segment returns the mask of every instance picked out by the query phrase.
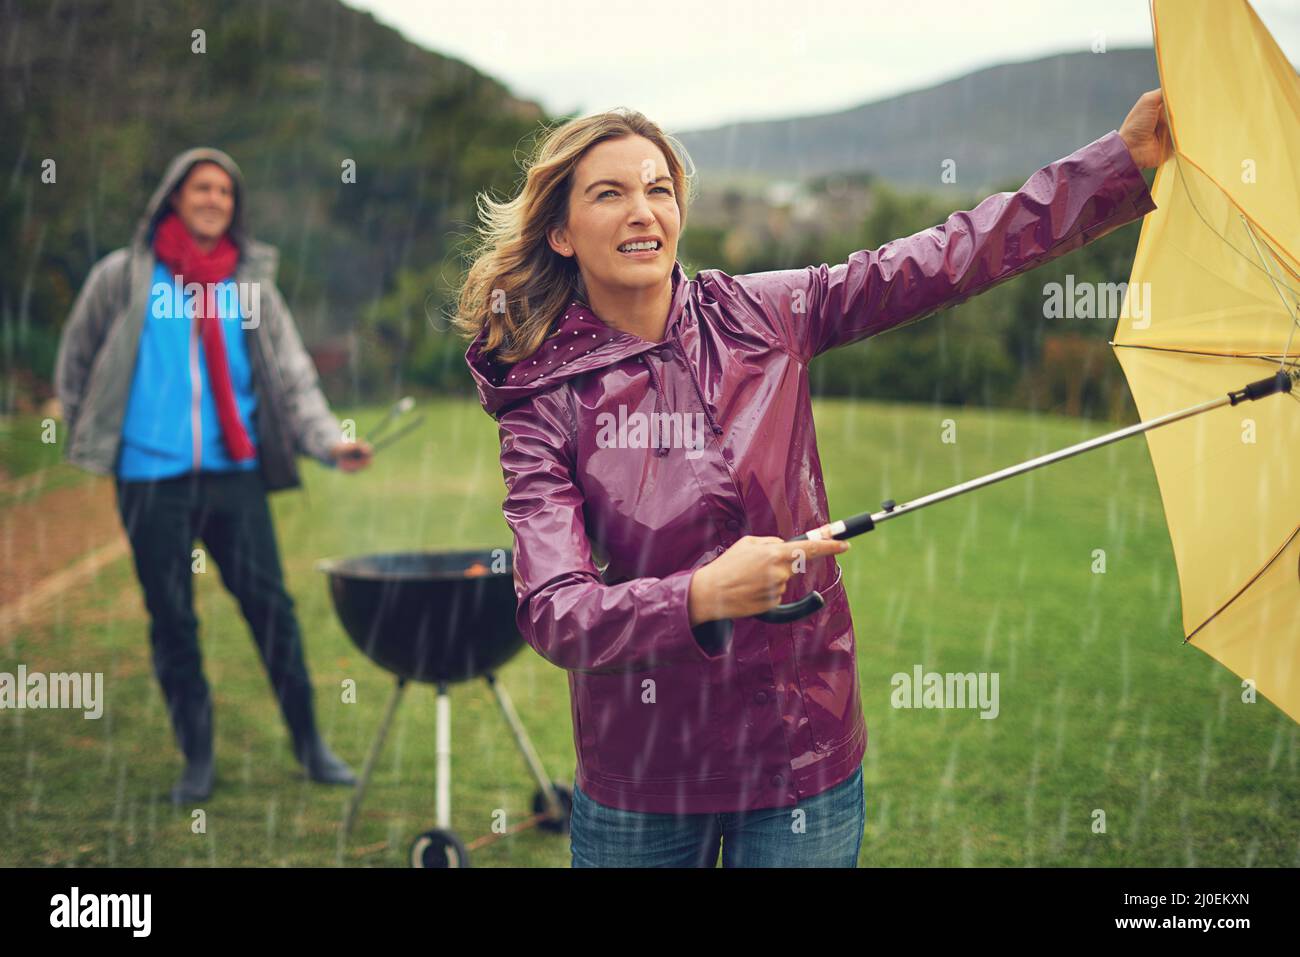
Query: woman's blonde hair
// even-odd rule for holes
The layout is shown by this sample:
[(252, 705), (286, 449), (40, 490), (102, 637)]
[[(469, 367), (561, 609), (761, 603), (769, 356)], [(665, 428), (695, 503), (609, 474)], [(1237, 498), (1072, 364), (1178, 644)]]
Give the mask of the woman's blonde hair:
[(551, 331), (555, 321), (574, 298), (585, 301), (586, 292), (575, 257), (565, 257), (552, 250), (546, 238), (550, 229), (567, 225), (569, 200), (575, 168), (586, 152), (599, 143), (629, 135), (643, 136), (661, 149), (667, 163), (684, 229), (694, 173), (685, 171), (681, 156), (689, 158), (681, 143), (639, 112), (621, 108), (568, 121), (544, 134), (525, 168), (525, 180), (517, 197), (501, 203), (482, 192), (475, 202), (483, 221), (451, 323), (470, 340), (486, 327), (487, 333), (483, 353), (506, 365), (533, 355)]

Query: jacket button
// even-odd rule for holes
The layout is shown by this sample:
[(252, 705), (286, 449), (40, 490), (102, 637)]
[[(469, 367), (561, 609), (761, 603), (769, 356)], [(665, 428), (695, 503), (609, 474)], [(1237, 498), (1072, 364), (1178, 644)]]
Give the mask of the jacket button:
[(725, 523), (725, 527), (731, 531), (738, 531), (740, 528), (740, 522), (734, 519), (728, 519)]
[(778, 788), (782, 786), (784, 782), (782, 775), (778, 774), (771, 777), (771, 784), (774, 788)]
[(672, 350), (667, 347), (659, 352), (659, 357), (665, 362), (673, 361), (674, 355)]
[(763, 705), (767, 700), (767, 694), (761, 690), (754, 695), (754, 701), (758, 704)]

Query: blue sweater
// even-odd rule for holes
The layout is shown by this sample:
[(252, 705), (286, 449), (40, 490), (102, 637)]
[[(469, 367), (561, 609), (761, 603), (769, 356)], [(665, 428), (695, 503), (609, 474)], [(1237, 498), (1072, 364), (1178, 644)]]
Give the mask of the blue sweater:
[[(205, 353), (193, 318), (186, 318), (182, 294), (178, 297), (170, 269), (158, 262), (153, 273), (153, 288), (139, 344), (130, 392), (125, 412), (117, 474), (122, 480), (143, 480), (175, 477), (193, 471), (251, 470), (258, 467), (257, 457), (238, 463), (230, 459), (222, 441), (215, 400), (209, 384)], [(251, 365), (239, 314), (227, 315), (224, 301), (233, 280), (222, 282), (217, 298), (233, 388), (240, 417), (256, 449), (257, 439), (253, 416), (256, 406)]]

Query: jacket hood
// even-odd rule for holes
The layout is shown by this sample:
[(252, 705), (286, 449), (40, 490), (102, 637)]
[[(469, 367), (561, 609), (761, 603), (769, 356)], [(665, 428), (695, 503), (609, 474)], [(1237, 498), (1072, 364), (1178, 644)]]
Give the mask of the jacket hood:
[[(554, 329), (534, 355), (512, 364), (503, 364), (483, 356), (482, 349), (488, 333), (483, 328), (471, 343), (465, 355), (482, 405), (486, 412), (498, 418), (507, 407), (548, 390), (573, 377), (614, 364), (638, 353), (662, 347), (663, 343), (650, 341), (612, 328), (604, 322), (583, 302), (574, 298), (555, 324)], [(673, 334), (684, 310), (688, 285), (684, 267), (676, 260), (672, 272), (673, 293), (665, 333), (665, 343)]]
[(225, 152), (215, 148), (199, 147), (184, 151), (172, 159), (147, 204), (134, 232), (133, 245), (136, 251), (150, 250), (154, 231), (158, 223), (170, 209), (168, 199), (175, 188), (182, 182), (193, 166), (200, 162), (211, 161), (222, 167), (232, 178), (235, 188), (235, 206), (228, 234), (240, 250), (241, 268), (246, 269), (248, 275), (273, 281), (278, 271), (279, 254), (275, 247), (255, 240), (247, 234), (245, 217), (246, 193), (243, 175), (237, 163)]
[(245, 188), (242, 173), (239, 167), (229, 155), (217, 148), (199, 147), (184, 151), (172, 159), (147, 204), (146, 208), (137, 225), (134, 237), (135, 244), (146, 246), (152, 242), (153, 233), (158, 223), (170, 209), (168, 199), (177, 186), (183, 181), (193, 166), (200, 162), (212, 162), (222, 167), (232, 178), (235, 188), (235, 208), (228, 232), (232, 240), (244, 251), (249, 242), (244, 225)]

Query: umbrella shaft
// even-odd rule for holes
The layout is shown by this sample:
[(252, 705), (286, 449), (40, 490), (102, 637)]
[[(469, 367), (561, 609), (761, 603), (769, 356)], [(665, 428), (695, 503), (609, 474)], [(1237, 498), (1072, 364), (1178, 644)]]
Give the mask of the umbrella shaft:
[(871, 514), (831, 523), (832, 537), (838, 539), (850, 538), (869, 530), (881, 522), (966, 493), (1154, 428), (1172, 423), (1232, 403), (1230, 395), (1221, 397), (1123, 428), (941, 490)]

